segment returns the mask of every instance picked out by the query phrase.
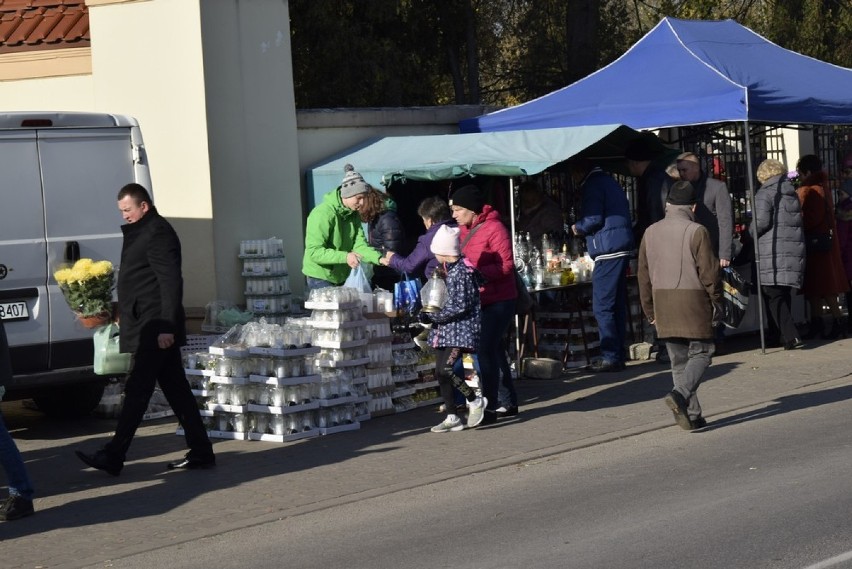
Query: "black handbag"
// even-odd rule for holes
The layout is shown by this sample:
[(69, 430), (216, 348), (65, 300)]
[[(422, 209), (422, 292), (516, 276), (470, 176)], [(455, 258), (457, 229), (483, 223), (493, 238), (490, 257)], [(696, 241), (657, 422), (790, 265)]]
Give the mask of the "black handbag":
[[(808, 253), (815, 252), (827, 252), (831, 250), (833, 246), (833, 230), (831, 228), (826, 232), (805, 232), (805, 240), (806, 250)], [(824, 203), (825, 209), (824, 221), (831, 218), (828, 208), (828, 200), (824, 197)]]
[(518, 293), (515, 310), (516, 314), (520, 316), (528, 314), (535, 305), (535, 301), (528, 289), (517, 269), (513, 267), (513, 270), (516, 287)]
[(815, 233), (805, 232), (805, 243), (807, 252), (827, 252), (831, 250), (833, 246), (833, 231), (831, 230), (825, 233)]
[(745, 315), (748, 305), (750, 293), (750, 283), (735, 269), (729, 266), (721, 270), (722, 284), (722, 305), (723, 311), (721, 317), (722, 323), (729, 328), (735, 329), (739, 327)]

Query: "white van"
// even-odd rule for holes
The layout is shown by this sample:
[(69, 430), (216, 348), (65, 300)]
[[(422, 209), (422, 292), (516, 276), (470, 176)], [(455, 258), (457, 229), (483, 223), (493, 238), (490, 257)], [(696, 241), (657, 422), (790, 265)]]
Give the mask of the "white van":
[(104, 378), (93, 375), (93, 333), (78, 323), (52, 276), (62, 263), (73, 263), (77, 258), (108, 259), (118, 268), (122, 241), (120, 226), (124, 222), (116, 205), (117, 192), (127, 183), (136, 182), (151, 190), (150, 176), (139, 124), (131, 117), (97, 113), (13, 112), (0, 114), (0, 313), (9, 339), (14, 376), (7, 386), (7, 398), (32, 397), (41, 410), (52, 416), (75, 417), (92, 411), (102, 397)]

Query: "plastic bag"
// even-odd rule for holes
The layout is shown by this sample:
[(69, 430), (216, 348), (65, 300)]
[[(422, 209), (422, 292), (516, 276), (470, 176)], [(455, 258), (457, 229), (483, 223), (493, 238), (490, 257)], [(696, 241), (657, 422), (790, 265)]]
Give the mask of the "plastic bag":
[(748, 305), (750, 289), (749, 282), (738, 272), (733, 268), (729, 266), (722, 269), (722, 298), (723, 308), (722, 323), (729, 328), (737, 328), (741, 323), (745, 314)]
[(533, 308), (536, 302), (530, 293), (523, 279), (516, 268), (513, 270), (516, 287), (518, 294), (516, 304), (515, 313), (520, 316), (528, 314)]
[(94, 333), (94, 372), (98, 375), (121, 375), (126, 374), (130, 371), (131, 363), (131, 354), (119, 352), (119, 327), (115, 322), (99, 328)]
[(360, 264), (358, 266), (352, 269), (343, 286), (355, 289), (360, 293), (364, 293), (371, 294), (372, 292), (371, 286), (369, 280), (366, 276), (364, 270)]
[(394, 292), (394, 305), (397, 310), (407, 310), (410, 314), (420, 308), (421, 304), (420, 294), (421, 284), (419, 279), (415, 279), (409, 278), (407, 274), (403, 274), (403, 279), (395, 283)]

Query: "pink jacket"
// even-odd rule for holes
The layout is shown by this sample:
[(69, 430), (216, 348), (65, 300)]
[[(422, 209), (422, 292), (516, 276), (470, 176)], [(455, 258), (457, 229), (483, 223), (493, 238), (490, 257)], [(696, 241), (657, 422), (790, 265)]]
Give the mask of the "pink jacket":
[[(518, 298), (513, 271), (514, 267), (511, 236), (501, 220), (499, 213), (489, 205), (485, 205), (482, 212), (474, 221), (471, 227), (460, 226), (460, 243), (463, 243), (462, 253), (481, 273), (486, 282), (480, 289), (481, 305), (486, 306), (496, 302)], [(473, 235), (465, 244), (468, 234), (475, 229)]]

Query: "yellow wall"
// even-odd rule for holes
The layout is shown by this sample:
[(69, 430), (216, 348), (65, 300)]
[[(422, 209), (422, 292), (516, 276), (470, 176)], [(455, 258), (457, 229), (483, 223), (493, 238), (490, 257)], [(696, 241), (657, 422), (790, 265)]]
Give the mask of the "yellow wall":
[(119, 2), (89, 2), (90, 23), (93, 49), (92, 58), (95, 109), (134, 116), (139, 122), (146, 145), (152, 176), (154, 199), (159, 211), (172, 222), (182, 241), (186, 285), (184, 302), (189, 307), (202, 307), (217, 296), (215, 285), (217, 260), (212, 237), (212, 208), (204, 77), (201, 42), (200, 8), (198, 0), (152, 0)]

